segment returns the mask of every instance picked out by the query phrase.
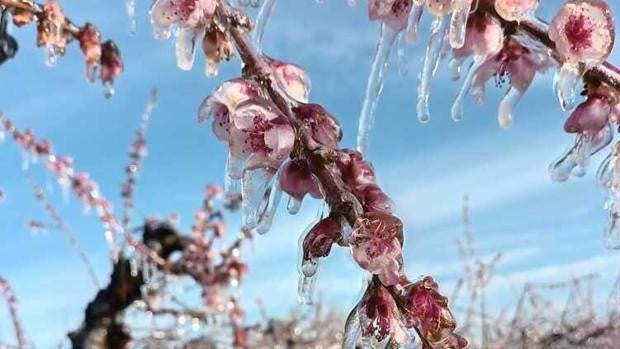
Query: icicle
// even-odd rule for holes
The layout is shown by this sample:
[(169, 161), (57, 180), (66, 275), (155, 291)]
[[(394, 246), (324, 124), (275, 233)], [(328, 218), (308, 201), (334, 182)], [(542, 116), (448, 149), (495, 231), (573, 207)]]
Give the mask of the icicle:
[(356, 306), (349, 314), (346, 320), (344, 332), (343, 337), (342, 349), (356, 349), (359, 338), (361, 334), (361, 329), (358, 311), (359, 306)]
[(198, 33), (194, 29), (188, 28), (180, 28), (177, 33), (176, 44), (176, 52), (177, 64), (180, 69), (185, 70), (191, 70), (195, 59), (196, 43), (200, 40)]
[(115, 93), (115, 89), (113, 83), (107, 81), (103, 83), (103, 87), (104, 97), (109, 99), (113, 97)]
[(241, 179), (243, 175), (243, 171), (245, 166), (246, 160), (241, 158), (235, 157), (230, 151), (227, 158), (226, 173), (227, 177), (231, 179)]
[(248, 228), (256, 228), (259, 223), (261, 215), (267, 206), (267, 202), (269, 199), (268, 191), (273, 184), (273, 172), (264, 168), (256, 168), (258, 169), (245, 170), (243, 174), (242, 185), (242, 221), (244, 226)]
[(599, 183), (607, 190), (608, 194), (605, 204), (605, 208), (609, 214), (609, 220), (608, 227), (604, 234), (603, 240), (606, 247), (613, 249), (620, 249), (620, 198), (620, 169), (618, 166), (618, 149), (620, 142), (614, 146), (612, 150), (602, 163), (598, 171), (597, 176)]
[(479, 69), (484, 63), (487, 59), (487, 57), (480, 56), (476, 56), (471, 64), (462, 84), (461, 88), (454, 101), (451, 111), (452, 119), (456, 122), (463, 120), (463, 106), (464, 100), (470, 90), (473, 79), (475, 75)]
[(267, 233), (270, 229), (282, 196), (282, 190), (274, 183), (265, 195), (266, 197), (268, 194), (268, 199), (266, 200), (264, 209), (262, 210), (256, 230), (259, 234), (263, 234)]
[(474, 100), (475, 103), (479, 105), (483, 105), (486, 99), (485, 86), (483, 85), (479, 85), (477, 86), (472, 86), (470, 92), (471, 95)]
[(406, 45), (407, 43), (405, 39), (405, 33), (401, 32), (398, 36), (397, 43), (397, 61), (399, 73), (403, 76), (407, 76), (408, 72), (406, 52)]
[(287, 210), (289, 214), (293, 215), (298, 214), (300, 210), (302, 205), (302, 200), (299, 200), (291, 196), (288, 201), (287, 206)]
[(523, 93), (515, 87), (511, 86), (508, 90), (506, 94), (500, 103), (498, 115), (498, 122), (501, 127), (506, 129), (511, 127), (514, 119), (515, 108), (518, 103), (523, 95)]
[(381, 30), (381, 36), (377, 48), (376, 53), (368, 80), (367, 84), (366, 93), (361, 112), (359, 122), (359, 127), (357, 139), (357, 148), (362, 153), (366, 153), (368, 149), (369, 135), (374, 119), (374, 113), (382, 90), (383, 84), (384, 72), (391, 49), (397, 36), (397, 32), (386, 25), (382, 23)]
[(411, 10), (409, 14), (405, 37), (407, 42), (414, 42), (417, 40), (419, 33), (419, 25), (420, 21), (423, 11), (423, 6), (419, 5), (414, 5)]
[(136, 259), (136, 256), (131, 256), (129, 262), (130, 270), (130, 274), (132, 277), (136, 277), (138, 276), (139, 268), (138, 263)]
[(418, 120), (423, 123), (430, 121), (429, 99), (430, 97), (430, 84), (432, 76), (432, 71), (435, 64), (439, 57), (445, 30), (447, 26), (447, 18), (445, 17), (437, 17), (432, 24), (431, 33), (427, 44), (425, 57), (423, 59), (422, 70), (420, 75), (420, 79), (418, 87), (417, 114)]
[(219, 73), (219, 62), (216, 61), (211, 58), (207, 57), (206, 59), (205, 66), (205, 70), (204, 72), (205, 76), (210, 77), (214, 77), (218, 75)]
[(450, 22), (449, 37), (449, 41), (452, 48), (460, 48), (464, 45), (466, 33), (467, 20), (473, 0), (457, 0), (452, 3), (453, 10)]
[(448, 65), (449, 73), (450, 78), (455, 81), (460, 79), (461, 72), (461, 68), (464, 61), (464, 59), (462, 58), (453, 58), (449, 61)]
[(254, 41), (255, 47), (258, 52), (262, 52), (262, 47), (261, 45), (266, 25), (272, 13), (275, 6), (276, 0), (264, 0), (255, 21), (253, 41)]
[(585, 174), (585, 168), (587, 165), (591, 151), (591, 141), (582, 135), (578, 135), (575, 139), (574, 144), (556, 161), (549, 166), (550, 175), (552, 180), (558, 182), (563, 182), (567, 180), (572, 173), (575, 176), (580, 177)]
[(316, 279), (316, 275), (318, 268), (318, 259), (311, 259), (309, 260), (304, 260), (301, 266), (301, 270), (298, 288), (298, 301), (303, 304), (313, 304), (313, 297), (314, 287)]
[(127, 13), (130, 24), (130, 33), (135, 35), (137, 26), (136, 13), (136, 1), (134, 0), (125, 0), (126, 11)]
[(581, 80), (581, 76), (578, 65), (565, 63), (556, 73), (554, 77), (554, 89), (561, 107), (565, 112), (574, 109), (578, 93), (579, 83)]

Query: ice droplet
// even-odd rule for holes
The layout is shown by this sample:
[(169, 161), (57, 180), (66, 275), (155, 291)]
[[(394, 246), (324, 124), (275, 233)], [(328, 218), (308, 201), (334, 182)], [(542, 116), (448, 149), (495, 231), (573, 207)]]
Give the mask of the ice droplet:
[(273, 184), (272, 182), (273, 174), (271, 170), (264, 168), (256, 168), (243, 171), (242, 186), (242, 221), (244, 226), (248, 228), (256, 228), (259, 223), (261, 217), (268, 205), (269, 196), (270, 196), (268, 191)]
[(577, 64), (564, 63), (556, 72), (554, 79), (554, 89), (561, 107), (565, 112), (574, 109), (576, 102), (576, 98), (578, 93), (579, 83), (581, 80), (581, 75)]
[(107, 81), (103, 83), (103, 89), (104, 97), (109, 99), (113, 97), (115, 93), (115, 89), (113, 83), (108, 81)]
[(419, 25), (420, 21), (423, 11), (423, 6), (414, 5), (411, 10), (408, 18), (407, 27), (405, 31), (405, 35), (406, 41), (411, 43), (416, 41), (419, 35)]
[(130, 32), (132, 35), (136, 33), (137, 26), (136, 13), (136, 0), (125, 0), (126, 11), (128, 16), (130, 28)]
[(259, 234), (263, 234), (267, 233), (270, 229), (272, 225), (274, 219), (282, 196), (282, 192), (280, 188), (276, 185), (272, 185), (268, 190), (268, 194), (264, 194), (269, 197), (266, 201), (266, 207), (262, 210), (256, 230)]
[(431, 28), (431, 33), (426, 48), (426, 52), (423, 59), (422, 68), (420, 75), (420, 79), (418, 87), (417, 110), (417, 116), (419, 121), (423, 123), (430, 121), (429, 98), (430, 100), (430, 84), (432, 76), (432, 72), (436, 62), (439, 60), (442, 43), (448, 23), (446, 16), (435, 18)]
[(287, 205), (287, 211), (292, 215), (298, 214), (300, 210), (302, 205), (302, 200), (299, 200), (293, 197), (289, 197), (289, 199)]
[(176, 43), (175, 47), (176, 51), (177, 64), (180, 69), (185, 70), (191, 70), (195, 59), (196, 46), (196, 42), (199, 40), (197, 31), (191, 28), (180, 28), (177, 32)]
[(357, 139), (357, 148), (362, 153), (366, 153), (368, 149), (370, 132), (374, 119), (374, 114), (383, 86), (384, 73), (391, 50), (397, 36), (397, 32), (386, 25), (382, 23), (380, 39), (377, 45), (376, 52), (367, 84), (365, 97), (360, 115)]
[(585, 135), (577, 135), (573, 144), (561, 157), (549, 166), (549, 172), (552, 180), (558, 182), (562, 182), (567, 181), (571, 173), (575, 176), (580, 177), (584, 175), (591, 153), (592, 147), (591, 149), (592, 142)]
[(464, 45), (465, 41), (467, 22), (468, 17), (473, 0), (454, 0), (452, 6), (453, 10), (450, 22), (449, 37), (449, 41), (452, 48), (460, 48)]
[(318, 261), (313, 259), (311, 260), (307, 260), (302, 262), (301, 270), (298, 287), (298, 301), (302, 304), (313, 304), (313, 298), (314, 288), (316, 280), (316, 273), (318, 269)]
[(511, 86), (506, 93), (499, 105), (498, 120), (500, 126), (506, 129), (511, 127), (514, 119), (515, 108), (518, 103), (524, 94), (516, 88)]
[(266, 25), (274, 9), (277, 0), (264, 0), (262, 5), (256, 18), (253, 36), (255, 47), (258, 52), (262, 52), (262, 45), (261, 45)]
[(51, 44), (47, 44), (44, 48), (44, 61), (47, 67), (52, 67), (56, 66), (57, 62), (58, 56), (55, 45)]
[(452, 118), (455, 122), (460, 122), (463, 118), (463, 106), (464, 100), (470, 90), (473, 79), (475, 75), (486, 60), (488, 58), (481, 56), (476, 56), (471, 64), (467, 73), (463, 81), (460, 89), (456, 97), (452, 106), (451, 112)]

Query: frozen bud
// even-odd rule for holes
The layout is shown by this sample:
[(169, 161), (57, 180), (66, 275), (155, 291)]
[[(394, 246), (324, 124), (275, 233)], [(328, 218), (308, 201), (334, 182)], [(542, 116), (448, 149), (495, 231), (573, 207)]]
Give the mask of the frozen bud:
[(355, 190), (357, 196), (363, 206), (365, 212), (375, 212), (392, 213), (392, 202), (390, 198), (384, 193), (378, 185), (374, 184), (369, 184)]
[(196, 28), (203, 25), (213, 17), (217, 4), (217, 0), (156, 0), (153, 4), (150, 11), (151, 16), (151, 20), (154, 26), (155, 34), (156, 38), (169, 38), (171, 26), (177, 24), (185, 28)]
[(342, 138), (342, 130), (338, 121), (326, 110), (321, 105), (315, 104), (303, 104), (293, 109), (293, 111), (299, 120), (302, 120), (305, 124), (309, 125), (312, 132), (312, 136), (313, 140), (325, 146), (332, 148), (338, 148), (339, 143)]
[(101, 78), (102, 82), (107, 83), (113, 83), (116, 78), (123, 72), (124, 67), (122, 59), (120, 52), (118, 48), (114, 42), (109, 40), (105, 42), (101, 45)]
[(332, 244), (337, 243), (341, 237), (341, 226), (338, 221), (328, 216), (327, 218), (323, 219), (311, 228), (305, 237), (302, 244), (303, 252), (303, 260), (309, 260), (321, 257), (326, 257), (330, 253)]
[(564, 60), (569, 63), (584, 63), (588, 65), (593, 65), (601, 63), (609, 56), (613, 47), (615, 36), (613, 18), (609, 7), (603, 0), (571, 0), (564, 5), (551, 21), (549, 32), (550, 39), (555, 42), (557, 51)]
[(287, 63), (269, 58), (266, 58), (279, 86), (288, 96), (299, 102), (306, 103), (308, 102), (309, 95), (311, 88), (310, 78), (304, 69), (294, 64)]
[(87, 77), (89, 81), (95, 81), (95, 71), (99, 65), (102, 56), (101, 39), (99, 31), (91, 23), (87, 23), (79, 32), (78, 37), (80, 47), (84, 55), (87, 68)]
[(365, 160), (364, 159), (362, 154), (353, 150), (345, 149), (340, 152), (338, 162), (338, 166), (342, 174), (342, 178), (348, 186), (354, 189), (360, 186), (375, 183), (375, 176), (374, 169), (371, 163)]
[(373, 283), (368, 288), (360, 304), (359, 311), (359, 316), (362, 335), (368, 338), (373, 338), (380, 342), (386, 339), (391, 338), (393, 342), (400, 343), (404, 343), (409, 336), (408, 336), (400, 319), (399, 311), (395, 301), (391, 294), (387, 291), (385, 287)]
[(412, 6), (412, 0), (368, 0), (368, 7), (369, 19), (375, 21), (381, 21), (396, 31), (400, 31), (406, 28), (408, 16)]
[[(235, 111), (240, 104), (249, 100), (263, 98), (263, 95), (260, 86), (255, 82), (251, 80), (242, 78), (237, 78), (223, 83), (203, 101), (199, 109), (198, 117), (199, 122), (203, 122), (212, 117), (217, 117), (220, 113), (228, 114)], [(219, 107), (224, 108), (224, 112), (218, 109)]]
[(203, 51), (206, 57), (206, 65), (205, 72), (207, 76), (212, 76), (217, 74), (219, 63), (224, 60), (228, 61), (234, 54), (234, 48), (227, 34), (216, 23), (212, 23), (208, 28), (205, 33), (202, 44)]
[(37, 46), (44, 46), (48, 45), (52, 47), (54, 54), (64, 54), (66, 46), (70, 38), (68, 33), (64, 29), (65, 17), (59, 5), (53, 0), (47, 0), (43, 7), (43, 12), (42, 16), (39, 20), (37, 30)]
[(452, 334), (456, 327), (456, 322), (448, 308), (448, 299), (439, 293), (437, 284), (432, 277), (425, 277), (424, 279), (406, 287), (406, 309), (405, 318), (407, 323), (407, 327), (415, 327), (419, 330), (422, 337), (432, 344), (437, 343), (444, 342), (448, 340), (454, 342), (457, 346), (454, 348), (464, 348), (468, 343), (460, 337), (456, 337)]
[(448, 14), (452, 11), (453, 4), (453, 0), (430, 0), (426, 2), (427, 8), (430, 13), (435, 16), (440, 17), (444, 16)]
[(231, 154), (237, 158), (249, 159), (246, 169), (262, 167), (266, 168), (277, 169), (289, 155), (295, 142), (295, 133), (287, 119), (271, 101), (250, 100), (241, 104), (230, 116), (231, 121), (229, 145)]
[(464, 46), (453, 50), (454, 57), (466, 57), (472, 55), (480, 57), (484, 57), (500, 51), (503, 47), (504, 37), (502, 25), (497, 19), (487, 15), (473, 14), (468, 17), (466, 36)]
[(500, 16), (504, 19), (510, 21), (520, 21), (529, 19), (533, 15), (534, 11), (538, 8), (539, 4), (539, 0), (495, 0), (495, 9)]
[(300, 202), (306, 194), (310, 194), (313, 198), (320, 198), (324, 195), (322, 195), (318, 180), (312, 172), (307, 160), (303, 159), (294, 159), (285, 164), (280, 171), (279, 176), (279, 184), (282, 191), (283, 191)]
[(611, 107), (608, 99), (606, 96), (599, 94), (595, 94), (587, 97), (586, 101), (582, 103), (575, 109), (567, 120), (564, 126), (564, 130), (569, 133), (582, 133), (595, 134), (602, 130), (608, 123), (611, 112)]
[(358, 218), (355, 223), (349, 241), (352, 251), (353, 257), (360, 266), (372, 274), (378, 275), (381, 281), (385, 285), (394, 285), (399, 283), (402, 254), (401, 256), (403, 241), (403, 224), (398, 218), (390, 214), (379, 212), (367, 212)]

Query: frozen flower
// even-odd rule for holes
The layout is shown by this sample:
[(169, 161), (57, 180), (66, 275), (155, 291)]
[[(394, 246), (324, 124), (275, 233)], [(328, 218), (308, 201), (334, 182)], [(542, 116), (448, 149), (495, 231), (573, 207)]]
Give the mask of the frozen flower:
[(70, 38), (68, 32), (64, 31), (65, 17), (59, 5), (53, 0), (47, 0), (43, 7), (43, 14), (38, 23), (37, 32), (37, 46), (50, 46), (55, 54), (64, 54), (66, 46)]
[(402, 261), (403, 227), (402, 222), (393, 215), (381, 212), (367, 212), (358, 218), (353, 228), (349, 241), (353, 253), (353, 257), (358, 264), (372, 274), (378, 275), (382, 283), (389, 286), (398, 283)]
[(303, 159), (294, 159), (285, 164), (280, 171), (279, 176), (279, 184), (281, 189), (286, 193), (300, 202), (306, 194), (310, 194), (313, 198), (320, 198), (323, 196), (317, 178), (312, 172), (307, 160)]
[(424, 339), (433, 344), (448, 341), (454, 344), (453, 348), (464, 348), (467, 344), (466, 340), (452, 334), (456, 327), (456, 323), (448, 308), (448, 299), (439, 293), (437, 284), (432, 277), (426, 277), (420, 281), (406, 286), (406, 312), (404, 315), (407, 327), (413, 327), (417, 328)]
[(293, 111), (297, 118), (310, 128), (312, 139), (322, 145), (332, 148), (338, 148), (339, 143), (342, 138), (342, 130), (338, 121), (327, 111), (320, 105), (316, 104), (303, 104), (293, 109)]
[(309, 95), (311, 88), (311, 83), (308, 74), (300, 67), (294, 64), (287, 63), (272, 59), (267, 59), (277, 82), (288, 96), (299, 102), (306, 103), (308, 102)]
[(504, 38), (503, 29), (501, 23), (496, 19), (487, 15), (481, 15), (475, 14), (468, 17), (467, 28), (464, 45), (461, 47), (453, 50), (454, 57), (461, 58), (471, 56), (484, 57), (497, 52), (502, 48)]
[(302, 245), (303, 251), (303, 256), (304, 260), (311, 260), (317, 258), (328, 256), (331, 250), (331, 246), (342, 238), (340, 224), (334, 219), (330, 217), (327, 217), (313, 226), (304, 238)]
[(581, 62), (591, 65), (599, 64), (609, 56), (613, 47), (615, 34), (612, 14), (607, 4), (601, 0), (571, 0), (565, 4), (552, 20), (549, 29), (549, 38), (555, 42), (557, 52), (567, 62), (576, 63)]
[(525, 20), (531, 17), (539, 5), (539, 0), (495, 0), (495, 9), (500, 16), (506, 20), (511, 21), (520, 21)]
[(231, 123), (229, 144), (232, 156), (243, 159), (249, 158), (246, 168), (252, 168), (265, 167), (273, 169), (277, 169), (288, 156), (293, 147), (295, 139), (295, 133), (285, 116), (280, 113), (273, 103), (266, 101), (254, 101), (250, 100), (240, 105), (237, 110), (230, 115)]
[(205, 74), (208, 76), (213, 76), (217, 74), (219, 63), (223, 60), (229, 60), (234, 54), (234, 49), (227, 34), (216, 23), (212, 23), (207, 29), (202, 42), (202, 46), (206, 59)]
[(359, 312), (361, 330), (364, 337), (371, 337), (380, 342), (386, 339), (391, 338), (394, 343), (404, 343), (409, 337), (401, 321), (397, 306), (391, 294), (381, 285), (377, 285), (373, 283), (368, 288), (360, 304), (358, 312)]
[(355, 190), (355, 193), (359, 200), (362, 205), (365, 212), (375, 212), (392, 213), (392, 202), (390, 198), (384, 193), (378, 185), (374, 184), (369, 184), (364, 186), (360, 187)]
[(391, 28), (396, 31), (400, 31), (406, 28), (407, 24), (407, 19), (412, 6), (412, 0), (368, 0), (368, 7), (369, 19), (375, 21), (382, 21)]
[(353, 189), (362, 186), (375, 183), (375, 176), (374, 169), (371, 163), (365, 160), (364, 159), (362, 154), (353, 150), (345, 149), (341, 151), (338, 163), (342, 176), (342, 178), (349, 187)]
[(263, 96), (260, 86), (254, 81), (242, 78), (226, 81), (204, 100), (199, 109), (199, 121), (203, 122), (212, 117), (214, 118), (213, 125), (214, 132), (221, 141), (228, 140), (229, 135), (230, 121), (229, 119), (230, 113), (234, 112), (240, 104), (251, 99), (257, 99)]
[(177, 24), (184, 28), (192, 28), (204, 27), (208, 21), (213, 15), (217, 6), (217, 0), (156, 0), (151, 7), (151, 18), (154, 28), (156, 37), (161, 38), (166, 38), (170, 36), (172, 25)]
[(611, 112), (611, 107), (608, 98), (604, 95), (598, 94), (588, 95), (586, 100), (575, 109), (567, 120), (564, 126), (564, 130), (569, 133), (586, 133), (592, 135), (599, 133), (608, 124)]

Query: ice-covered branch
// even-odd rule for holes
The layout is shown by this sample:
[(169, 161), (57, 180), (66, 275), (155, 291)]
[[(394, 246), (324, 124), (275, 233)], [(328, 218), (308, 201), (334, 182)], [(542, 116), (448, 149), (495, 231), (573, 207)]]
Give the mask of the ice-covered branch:
[(102, 43), (100, 34), (93, 24), (87, 23), (81, 27), (74, 24), (69, 18), (65, 16), (62, 10), (55, 0), (48, 0), (43, 4), (39, 4), (31, 0), (0, 0), (0, 9), (2, 13), (0, 24), (0, 64), (15, 55), (18, 47), (14, 37), (8, 34), (7, 27), (10, 13), (14, 25), (21, 26), (36, 22), (37, 26), (37, 46), (43, 46), (45, 50), (45, 62), (50, 66), (55, 65), (58, 57), (64, 55), (67, 45), (72, 41), (77, 41), (84, 55), (86, 64), (86, 78), (92, 82), (99, 78), (103, 83), (106, 97), (110, 97), (114, 94), (113, 83), (115, 79), (123, 71), (123, 65), (119, 50), (114, 42), (109, 40)]
[(16, 344), (18, 349), (26, 349), (28, 344), (24, 332), (21, 322), (18, 315), (18, 302), (16, 297), (8, 281), (1, 276), (0, 277), (0, 295), (6, 302), (15, 335)]

